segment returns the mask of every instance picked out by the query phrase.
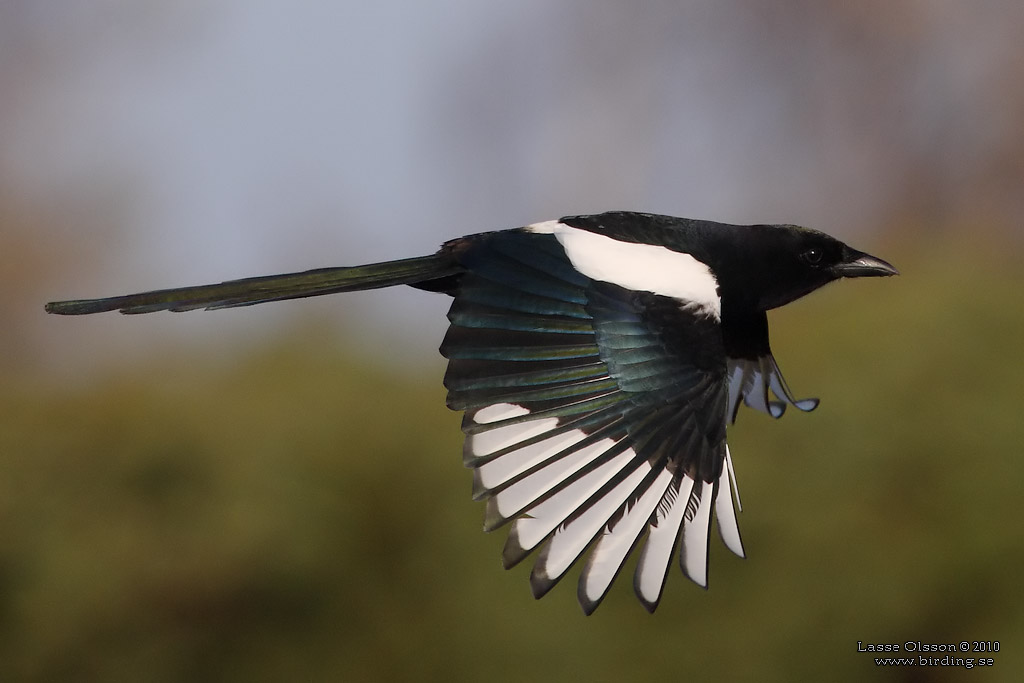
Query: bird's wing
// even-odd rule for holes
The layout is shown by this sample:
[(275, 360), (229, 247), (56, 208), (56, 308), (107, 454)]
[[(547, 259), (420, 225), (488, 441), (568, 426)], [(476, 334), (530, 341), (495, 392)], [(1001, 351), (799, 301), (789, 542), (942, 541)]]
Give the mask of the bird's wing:
[(679, 546), (682, 570), (697, 583), (706, 587), (708, 536), (714, 507), (724, 541), (736, 554), (743, 555), (733, 504), (735, 481), (725, 440), (727, 401), (726, 361), (717, 320), (687, 307), (683, 301), (593, 280), (575, 270), (554, 236), (510, 231), (492, 234), (460, 252), (463, 274), (449, 316), (451, 325), (440, 351), (450, 360), (445, 380), (450, 408), (464, 411), (465, 463), (474, 469), (474, 497), (487, 500), (485, 528), (491, 530), (512, 522), (504, 553), (505, 566), (513, 566), (543, 543), (530, 580), (536, 597), (545, 594), (590, 546), (590, 552), (579, 581), (578, 598), (588, 615), (598, 606), (630, 553), (648, 532), (635, 574), (635, 592), (650, 611), (657, 606), (675, 547)]
[(761, 312), (739, 321), (731, 320), (725, 336), (728, 363), (729, 411), (730, 421), (735, 422), (741, 402), (750, 407), (776, 418), (783, 416), (788, 404), (804, 412), (814, 410), (820, 402), (817, 398), (795, 398), (781, 372), (770, 348), (768, 330), (767, 313)]

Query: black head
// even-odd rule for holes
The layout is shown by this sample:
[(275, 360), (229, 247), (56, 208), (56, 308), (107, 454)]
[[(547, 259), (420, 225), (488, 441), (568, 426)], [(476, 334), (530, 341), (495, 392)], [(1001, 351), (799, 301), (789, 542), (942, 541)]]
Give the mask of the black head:
[(792, 225), (764, 225), (751, 227), (750, 241), (754, 252), (748, 256), (757, 264), (750, 269), (757, 282), (752, 284), (758, 293), (757, 308), (765, 310), (781, 306), (805, 295), (832, 281), (843, 278), (889, 276), (898, 274), (897, 270), (887, 262), (854, 249), (824, 233)]

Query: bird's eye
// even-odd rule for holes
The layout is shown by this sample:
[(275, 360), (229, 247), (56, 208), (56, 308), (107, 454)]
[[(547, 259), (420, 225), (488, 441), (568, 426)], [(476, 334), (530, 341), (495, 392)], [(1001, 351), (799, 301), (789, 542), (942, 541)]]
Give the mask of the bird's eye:
[(821, 249), (812, 247), (801, 254), (801, 258), (807, 263), (811, 265), (815, 265), (821, 262), (823, 252)]

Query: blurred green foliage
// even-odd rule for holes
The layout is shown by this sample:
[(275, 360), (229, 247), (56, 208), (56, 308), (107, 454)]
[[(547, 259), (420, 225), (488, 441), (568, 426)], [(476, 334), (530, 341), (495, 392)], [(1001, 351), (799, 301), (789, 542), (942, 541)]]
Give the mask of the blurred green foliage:
[[(459, 416), (445, 410), (440, 359), (414, 378), (345, 353), (342, 341), (320, 330), (302, 330), (255, 353), (216, 364), (191, 350), (154, 350), (150, 360), (87, 386), (60, 387), (42, 380), (9, 382), (0, 391), (0, 675), (2, 681), (725, 680), (1017, 680), (1022, 669), (1024, 532), (1019, 511), (1024, 470), (1021, 406), (1024, 280), (1010, 250), (922, 239), (914, 248), (880, 250), (904, 271), (899, 279), (839, 283), (773, 315), (773, 347), (794, 390), (824, 399), (815, 414), (790, 414), (777, 422), (745, 410), (730, 435), (745, 510), (740, 520), (750, 559), (736, 559), (713, 540), (710, 591), (696, 589), (673, 567), (662, 605), (653, 617), (641, 608), (624, 573), (596, 615), (585, 619), (575, 602), (575, 571), (542, 602), (528, 594), (529, 561), (506, 574), (499, 565), (504, 532), (481, 534), (482, 505), (469, 500), (469, 473), (461, 466)], [(856, 642), (906, 642), (1002, 641), (993, 669), (925, 668), (878, 669)]]

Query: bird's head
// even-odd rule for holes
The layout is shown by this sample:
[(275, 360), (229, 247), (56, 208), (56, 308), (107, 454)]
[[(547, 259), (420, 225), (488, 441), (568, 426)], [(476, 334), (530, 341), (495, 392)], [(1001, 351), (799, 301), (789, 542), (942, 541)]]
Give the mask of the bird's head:
[(883, 260), (852, 248), (825, 233), (792, 225), (765, 225), (750, 227), (754, 232), (754, 242), (758, 247), (758, 264), (753, 270), (758, 271), (759, 309), (766, 310), (782, 306), (840, 278), (872, 277), (898, 275), (897, 269)]

